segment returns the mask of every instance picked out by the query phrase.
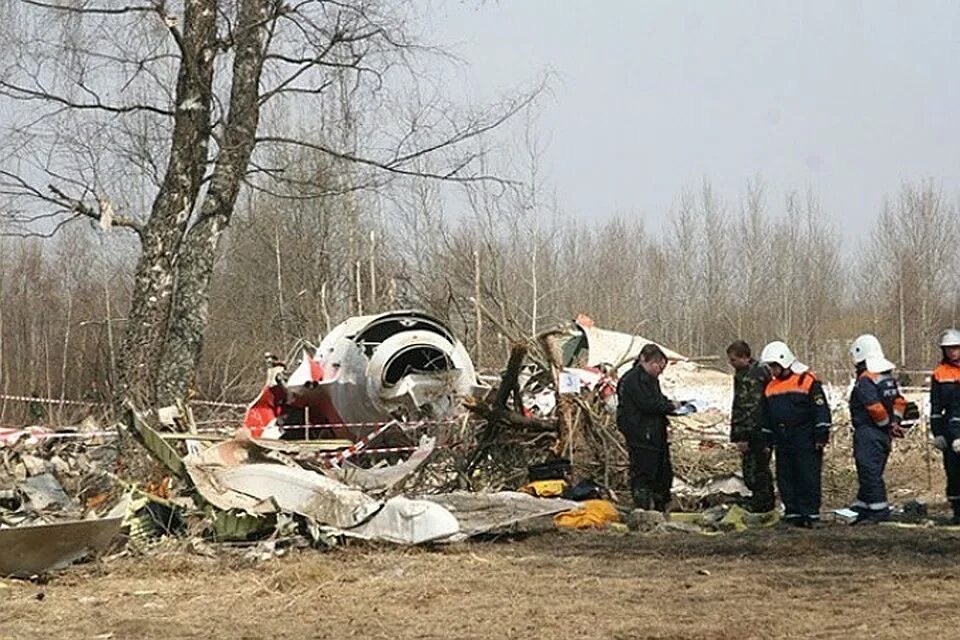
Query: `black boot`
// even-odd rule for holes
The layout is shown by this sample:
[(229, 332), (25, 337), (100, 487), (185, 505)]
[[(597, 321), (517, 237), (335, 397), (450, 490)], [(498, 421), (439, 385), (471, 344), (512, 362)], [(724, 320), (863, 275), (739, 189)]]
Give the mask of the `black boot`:
[(663, 513), (667, 513), (671, 502), (671, 496), (669, 493), (665, 494), (658, 493), (653, 496), (653, 509)]
[(647, 511), (654, 509), (654, 502), (652, 494), (649, 490), (640, 488), (634, 488), (632, 491), (632, 495), (635, 507), (635, 508)]

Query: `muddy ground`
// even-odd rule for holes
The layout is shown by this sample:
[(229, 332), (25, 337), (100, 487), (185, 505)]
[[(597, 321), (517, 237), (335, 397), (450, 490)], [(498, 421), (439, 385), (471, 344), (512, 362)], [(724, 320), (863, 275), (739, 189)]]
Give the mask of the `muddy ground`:
[(764, 530), (710, 537), (691, 533), (551, 533), (525, 539), (452, 545), (434, 549), (358, 546), (326, 552), (305, 550), (258, 563), (235, 556), (204, 557), (183, 552), (123, 558), (75, 567), (42, 584), (4, 579), (0, 588), (0, 638), (545, 638), (836, 638), (955, 637), (960, 589), (960, 532), (948, 529), (909, 529), (831, 525), (819, 530)]

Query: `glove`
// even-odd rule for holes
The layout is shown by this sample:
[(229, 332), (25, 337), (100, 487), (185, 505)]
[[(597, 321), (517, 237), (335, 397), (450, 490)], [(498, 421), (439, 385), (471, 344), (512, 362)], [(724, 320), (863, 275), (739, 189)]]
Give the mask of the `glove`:
[(934, 447), (944, 452), (947, 448), (947, 442), (945, 436), (937, 436), (933, 438), (932, 443)]
[(694, 404), (686, 402), (681, 402), (679, 407), (675, 410), (675, 415), (681, 416), (690, 414), (695, 412), (698, 410)]
[(960, 439), (957, 439), (953, 441), (951, 446), (952, 450), (956, 453), (960, 453)]

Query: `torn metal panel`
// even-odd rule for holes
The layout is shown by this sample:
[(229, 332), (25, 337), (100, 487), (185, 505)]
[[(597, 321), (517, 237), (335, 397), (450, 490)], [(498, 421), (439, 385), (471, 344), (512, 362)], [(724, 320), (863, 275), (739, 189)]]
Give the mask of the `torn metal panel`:
[(216, 481), (232, 491), (252, 497), (264, 502), (273, 501), (280, 510), (296, 513), (313, 519), (321, 523), (339, 528), (351, 528), (365, 521), (381, 508), (380, 502), (358, 491), (312, 471), (271, 463), (255, 463), (234, 467), (228, 467), (215, 472)]
[(421, 499), (437, 503), (450, 511), (460, 524), (460, 534), (452, 537), (449, 541), (455, 541), (482, 534), (523, 533), (550, 530), (554, 528), (552, 517), (556, 514), (581, 507), (579, 502), (557, 498), (537, 498), (523, 493), (507, 491), (489, 494), (479, 494), (464, 492), (425, 496)]
[(44, 473), (26, 479), (18, 485), (19, 490), (25, 495), (29, 502), (29, 509), (36, 511), (45, 511), (52, 508), (57, 509), (62, 509), (72, 506), (73, 502), (56, 479), (51, 473)]
[(186, 468), (197, 490), (203, 498), (219, 509), (238, 509), (257, 515), (283, 511), (298, 513), (323, 524), (340, 528), (348, 528), (360, 524), (381, 508), (380, 502), (337, 481), (295, 465), (289, 466), (276, 460), (277, 453), (260, 450), (254, 442), (233, 440), (211, 447), (200, 454), (185, 459)]
[(119, 533), (122, 517), (108, 519), (71, 521), (45, 525), (0, 529), (0, 575), (6, 576), (27, 577), (64, 567), (77, 560), (106, 548)]
[(712, 498), (735, 497), (748, 497), (753, 494), (740, 476), (736, 474), (730, 474), (712, 479), (701, 486), (688, 484), (678, 477), (675, 477), (671, 490), (672, 494), (678, 498), (691, 498), (701, 500)]
[(253, 515), (240, 511), (211, 510), (212, 526), (212, 532), (215, 539), (219, 541), (243, 541), (261, 538), (267, 535), (274, 530), (277, 524), (276, 514), (258, 515)]
[(602, 364), (609, 364), (621, 369), (626, 365), (630, 365), (646, 344), (657, 344), (664, 352), (668, 359), (676, 361), (687, 359), (683, 355), (641, 336), (603, 329), (591, 326), (584, 326), (577, 324), (576, 326), (582, 333), (585, 339), (586, 357), (585, 362), (570, 362), (567, 366), (596, 367)]
[(346, 484), (368, 492), (377, 493), (383, 493), (388, 492), (418, 469), (428, 458), (434, 450), (436, 445), (436, 438), (423, 436), (417, 449), (403, 462), (393, 465), (378, 468), (366, 469), (345, 462), (343, 467), (332, 467), (321, 470), (324, 474)]
[[(296, 513), (328, 528), (333, 534), (405, 544), (417, 544), (447, 538), (459, 532), (459, 523), (447, 510), (438, 504), (398, 497), (382, 502), (336, 480), (292, 464), (283, 464), (286, 460), (280, 453), (262, 450), (255, 442), (236, 440), (216, 445), (196, 456), (189, 456), (185, 461), (188, 472), (201, 496), (217, 508), (225, 510), (234, 509), (257, 515), (267, 515), (281, 512)], [(433, 448), (431, 444), (423, 449), (422, 457), (426, 457)]]
[(128, 406), (128, 417), (126, 421), (127, 427), (140, 443), (175, 476), (181, 479), (187, 479), (187, 473), (180, 455), (171, 445), (167, 443), (161, 435), (148, 424), (146, 416)]
[(399, 495), (386, 501), (381, 510), (366, 522), (354, 528), (339, 532), (346, 536), (370, 540), (379, 540), (399, 544), (419, 544), (448, 540), (460, 534), (460, 522), (448, 509), (430, 500), (414, 500)]

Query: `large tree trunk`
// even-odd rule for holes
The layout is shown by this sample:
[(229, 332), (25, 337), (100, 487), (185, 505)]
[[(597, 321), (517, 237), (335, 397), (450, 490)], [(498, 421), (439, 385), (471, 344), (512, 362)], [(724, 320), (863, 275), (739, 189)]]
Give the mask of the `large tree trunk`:
[(177, 286), (169, 320), (169, 330), (159, 366), (159, 378), (157, 384), (157, 401), (164, 405), (185, 396), (192, 383), (208, 322), (209, 290), (222, 233), (229, 224), (233, 210), (255, 143), (259, 117), (259, 87), (266, 41), (274, 0), (243, 0), (235, 34), (236, 44), (229, 112), (223, 136), (223, 143), (199, 217), (190, 229), (181, 249), (177, 273)]
[(185, 5), (184, 30), (180, 39), (181, 59), (175, 96), (176, 104), (169, 160), (163, 182), (154, 202), (149, 220), (141, 233), (142, 252), (137, 265), (134, 287), (118, 369), (119, 379), (118, 402), (126, 398), (149, 403), (155, 400), (155, 377), (167, 332), (167, 324), (175, 288), (178, 256), (183, 237), (196, 203), (206, 166), (210, 128), (211, 89), (215, 57), (217, 0), (189, 0)]

